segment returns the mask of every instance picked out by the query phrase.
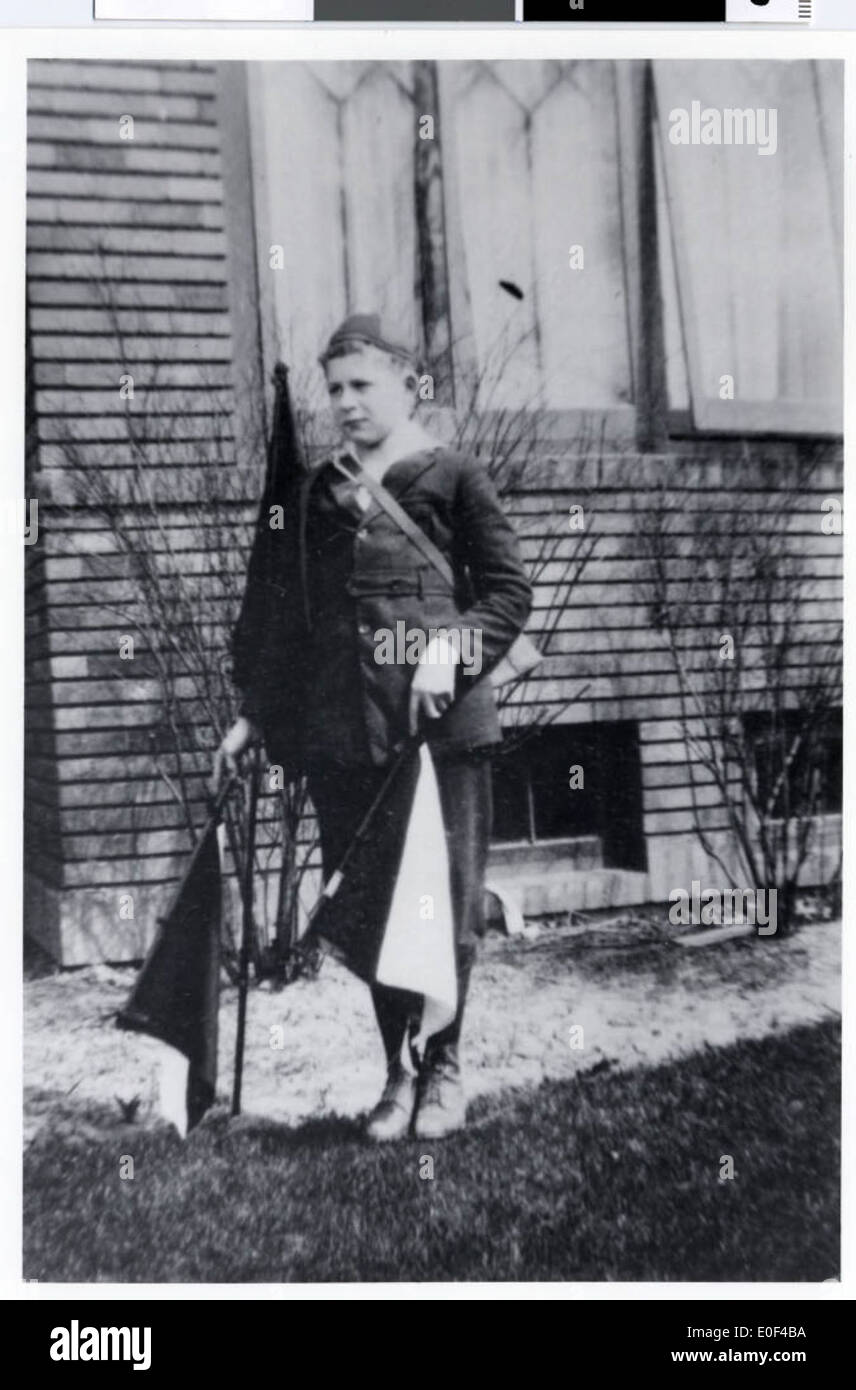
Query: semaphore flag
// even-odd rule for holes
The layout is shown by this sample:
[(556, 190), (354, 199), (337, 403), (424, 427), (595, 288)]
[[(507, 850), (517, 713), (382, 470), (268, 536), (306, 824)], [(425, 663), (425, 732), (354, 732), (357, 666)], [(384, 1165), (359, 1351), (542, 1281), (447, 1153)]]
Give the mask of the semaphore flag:
[(149, 1035), (167, 1045), (161, 1061), (160, 1109), (163, 1117), (174, 1122), (182, 1135), (197, 1124), (214, 1100), (216, 1087), (222, 894), (220, 845), (218, 836), (219, 804), (202, 833), (165, 917), (159, 920), (157, 933), (127, 1001), (115, 1020), (120, 1027)]
[(428, 745), (424, 743), (408, 747), (393, 767), (389, 779), (358, 830), (344, 861), (329, 879), (308, 925), (306, 937), (319, 936), (330, 952), (367, 983), (381, 983), (423, 996), (421, 1023), (414, 1045), (421, 1051), (428, 1038), (451, 1022), (458, 1008), (454, 924), (447, 842), (435, 770)]
[(453, 913), (446, 839), (436, 775), (429, 748), (424, 742), (419, 749), (419, 768), (403, 848), (382, 939), (375, 975), (377, 982), (424, 995), (420, 1032), (413, 1043), (421, 1052), (429, 1036), (442, 1030), (455, 1017), (457, 998)]
[[(242, 711), (263, 730), (266, 750), (271, 762), (284, 768), (286, 780), (298, 779), (303, 770), (301, 732), (305, 691), (300, 667), (289, 659), (289, 651), (305, 634), (305, 606), (290, 599), (302, 589), (299, 538), (300, 496), (307, 469), (300, 443), (288, 383), (288, 367), (278, 361), (273, 374), (275, 390), (271, 433), (268, 445), (265, 481), (254, 530), (241, 609), (231, 640), (233, 684), (242, 692)], [(281, 718), (281, 710), (291, 711), (288, 720)]]

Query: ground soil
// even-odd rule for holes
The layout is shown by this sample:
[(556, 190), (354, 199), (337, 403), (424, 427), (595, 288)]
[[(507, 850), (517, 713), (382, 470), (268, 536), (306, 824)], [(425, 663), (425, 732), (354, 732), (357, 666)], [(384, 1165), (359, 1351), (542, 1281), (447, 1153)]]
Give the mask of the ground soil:
[[(649, 920), (616, 918), (567, 926), (529, 924), (525, 938), (486, 937), (474, 974), (462, 1046), (466, 1088), (470, 1099), (597, 1068), (630, 1069), (839, 1015), (840, 922), (806, 923), (786, 937), (747, 937), (693, 950), (675, 943), (673, 931)], [(375, 1102), (383, 1081), (383, 1061), (367, 989), (329, 959), (316, 979), (301, 979), (280, 992), (261, 986), (250, 994), (243, 1096), (243, 1113), (295, 1124), (311, 1116), (360, 1114)], [(25, 1142), (51, 1121), (90, 1123), (93, 1113), (121, 1115), (121, 1103), (138, 1101), (136, 1121), (154, 1120), (156, 1043), (114, 1027), (114, 1017), (134, 980), (134, 969), (99, 966), (73, 971), (42, 973), (25, 984)], [(220, 1015), (220, 1090), (225, 1104), (230, 1089), (236, 1014), (236, 990), (224, 985)]]

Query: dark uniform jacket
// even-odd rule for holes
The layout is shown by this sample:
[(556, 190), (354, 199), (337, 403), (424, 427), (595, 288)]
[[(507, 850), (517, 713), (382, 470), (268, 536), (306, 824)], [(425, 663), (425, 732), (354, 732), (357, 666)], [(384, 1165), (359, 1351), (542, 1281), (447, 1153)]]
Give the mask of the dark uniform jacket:
[(447, 558), (455, 577), (454, 589), (372, 499), (366, 510), (358, 504), (355, 487), (328, 458), (304, 481), (301, 505), (292, 508), (291, 527), (272, 534), (271, 543), (279, 547), (266, 580), (250, 575), (245, 603), (244, 642), (236, 642), (235, 682), (244, 693), (242, 711), (262, 727), (269, 757), (293, 775), (318, 760), (378, 766), (388, 761), (407, 735), (409, 695), (415, 664), (377, 662), (378, 632), (436, 628), (467, 628), (480, 634), (482, 668), (477, 678), (456, 667), (456, 697), (451, 710), (424, 730), (436, 752), (471, 749), (499, 742), (501, 735), (492, 686), (487, 676), (526, 624), (532, 597), (515, 534), (484, 468), (457, 451), (439, 445), (398, 459), (386, 472), (382, 483)]

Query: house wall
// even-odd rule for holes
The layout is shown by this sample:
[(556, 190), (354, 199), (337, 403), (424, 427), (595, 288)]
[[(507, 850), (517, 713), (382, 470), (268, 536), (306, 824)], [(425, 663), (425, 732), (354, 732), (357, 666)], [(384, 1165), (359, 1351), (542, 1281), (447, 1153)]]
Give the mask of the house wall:
[[(219, 114), (241, 96), (205, 64), (31, 63), (29, 134), (28, 308), (34, 443), (30, 489), (40, 500), (40, 540), (29, 551), (26, 814), (28, 930), (65, 964), (140, 956), (189, 843), (180, 812), (153, 760), (152, 726), (157, 714), (157, 672), (141, 644), (132, 663), (118, 654), (138, 586), (128, 555), (95, 506), (79, 493), (81, 476), (101, 469), (117, 492), (120, 530), (130, 536), (141, 523), (140, 486), (164, 502), (151, 547), (166, 558), (176, 553), (227, 631), (264, 464), (250, 402), (262, 409), (261, 377), (252, 342), (254, 268), (247, 240), (230, 220), (247, 209), (235, 190), (252, 172), (223, 147), (242, 135)], [(691, 774), (679, 731), (680, 696), (639, 579), (640, 534), (664, 471), (681, 461), (624, 449), (596, 458), (571, 437), (542, 446), (527, 487), (507, 497), (528, 558), (555, 550), (537, 584), (533, 633), (557, 606), (556, 587), (580, 540), (568, 527), (569, 506), (583, 499), (595, 548), (561, 613), (550, 656), (517, 699), (572, 724), (638, 720), (649, 875), (644, 896), (660, 899), (697, 873), (698, 853), (692, 833)], [(748, 488), (755, 500), (745, 524), (762, 527), (770, 486), (798, 462), (799, 443), (738, 441), (687, 447), (675, 508), (712, 508), (735, 487)], [(791, 539), (813, 555), (814, 593), (805, 603), (806, 645), (821, 645), (840, 598), (840, 537), (820, 533), (820, 502), (841, 490), (841, 447), (832, 443), (795, 520)], [(196, 711), (197, 745), (184, 761), (198, 821), (204, 814), (204, 777), (211, 760), (210, 727), (203, 709)], [(703, 793), (705, 822), (715, 833), (724, 816), (713, 793)], [(225, 503), (214, 516), (202, 503), (219, 478)], [(178, 768), (155, 734), (160, 772), (174, 777)], [(275, 839), (274, 807), (264, 802), (261, 839)], [(134, 401), (120, 397), (119, 378), (127, 370), (134, 375)], [(135, 140), (119, 139), (120, 117), (134, 115)]]
[[(35, 416), (29, 489), (40, 501), (40, 540), (29, 552), (26, 772), (27, 928), (66, 964), (139, 955), (187, 842), (174, 802), (152, 767), (153, 672), (143, 652), (133, 661), (120, 660), (119, 646), (137, 584), (102, 517), (79, 496), (83, 478), (73, 462), (101, 470), (118, 496), (135, 496), (134, 475), (144, 469), (144, 487), (164, 497), (160, 546), (181, 548), (189, 564), (204, 572), (212, 555), (211, 530), (196, 504), (202, 474), (235, 471), (234, 382), (217, 74), (206, 64), (39, 62), (29, 63), (27, 301), (31, 400)], [(139, 507), (126, 507), (119, 524), (128, 536), (139, 526)], [(121, 374), (134, 376), (134, 399), (122, 399)], [(134, 897), (134, 919), (122, 915), (128, 893)], [(259, 459), (246, 496), (259, 490)], [(190, 758), (201, 766), (211, 760), (208, 750)]]
[[(552, 479), (549, 487), (535, 485), (510, 499), (510, 509), (530, 561), (550, 547), (551, 563), (536, 586), (533, 630), (553, 625), (558, 585), (563, 609), (549, 640), (549, 657), (516, 696), (514, 703), (560, 722), (587, 724), (630, 720), (638, 722), (650, 900), (667, 900), (670, 890), (712, 870), (718, 883), (722, 872), (708, 865), (693, 831), (696, 816), (716, 847), (727, 849), (725, 808), (715, 785), (683, 740), (683, 720), (694, 737), (702, 728), (682, 690), (664, 635), (652, 626), (646, 535), (657, 500), (657, 485), (668, 477), (673, 518), (663, 553), (669, 564), (690, 567), (697, 563), (691, 550), (696, 517), (726, 506), (738, 494), (741, 506), (729, 515), (748, 537), (770, 533), (771, 488), (794, 489), (778, 544), (800, 558), (801, 592), (793, 630), (799, 645), (782, 686), (798, 704), (801, 688), (811, 685), (841, 617), (842, 536), (821, 531), (824, 499), (841, 496), (842, 462), (840, 445), (826, 445), (806, 487), (797, 487), (803, 445), (782, 441), (697, 443), (686, 455), (622, 454), (591, 460), (568, 456), (538, 470)], [(711, 607), (693, 611), (692, 656), (718, 662), (722, 626)], [(820, 833), (807, 881), (826, 882), (835, 871), (840, 847), (840, 826), (833, 816)], [(559, 588), (575, 554), (591, 536), (591, 551), (567, 599)], [(572, 532), (567, 520), (574, 504), (586, 507), (586, 533)], [(760, 659), (758, 650), (740, 654), (750, 672)], [(598, 777), (597, 767), (585, 770), (587, 787)]]

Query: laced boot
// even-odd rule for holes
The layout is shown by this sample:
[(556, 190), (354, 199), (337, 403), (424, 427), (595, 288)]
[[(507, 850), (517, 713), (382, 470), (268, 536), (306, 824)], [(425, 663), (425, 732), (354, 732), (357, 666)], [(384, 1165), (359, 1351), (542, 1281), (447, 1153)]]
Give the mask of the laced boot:
[(466, 1101), (460, 1076), (457, 1041), (435, 1042), (429, 1041), (418, 1079), (415, 1116), (413, 1130), (414, 1136), (424, 1139), (438, 1139), (464, 1126), (466, 1115)]
[(388, 1142), (405, 1136), (408, 1132), (413, 1112), (416, 1093), (416, 1077), (404, 1067), (398, 1056), (388, 1063), (387, 1080), (380, 1100), (370, 1113), (366, 1122), (366, 1136), (376, 1142)]

